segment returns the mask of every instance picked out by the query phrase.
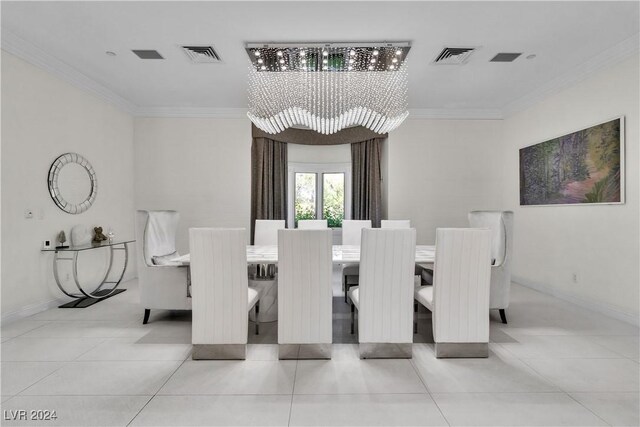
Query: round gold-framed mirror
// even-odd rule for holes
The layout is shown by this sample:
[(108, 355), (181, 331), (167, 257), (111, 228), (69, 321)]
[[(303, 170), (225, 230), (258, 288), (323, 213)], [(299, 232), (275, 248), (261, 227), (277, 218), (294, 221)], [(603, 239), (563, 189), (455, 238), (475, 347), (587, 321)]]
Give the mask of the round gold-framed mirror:
[(71, 214), (79, 214), (89, 209), (96, 199), (97, 193), (97, 179), (95, 171), (89, 161), (81, 155), (76, 153), (65, 153), (54, 160), (49, 170), (48, 179), (48, 186), (50, 195), (57, 206), (62, 210)]

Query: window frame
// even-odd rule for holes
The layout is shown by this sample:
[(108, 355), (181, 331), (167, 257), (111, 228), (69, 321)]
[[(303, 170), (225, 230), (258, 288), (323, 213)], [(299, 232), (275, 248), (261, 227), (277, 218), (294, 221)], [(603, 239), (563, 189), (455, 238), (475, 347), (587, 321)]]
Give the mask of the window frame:
[[(288, 165), (288, 190), (287, 207), (288, 213), (287, 228), (295, 228), (295, 173), (316, 173), (316, 217), (322, 220), (324, 199), (323, 188), (324, 182), (323, 173), (344, 173), (344, 220), (351, 219), (351, 198), (352, 188), (351, 163), (313, 163), (291, 162)], [(334, 228), (334, 230), (340, 230), (340, 228)]]

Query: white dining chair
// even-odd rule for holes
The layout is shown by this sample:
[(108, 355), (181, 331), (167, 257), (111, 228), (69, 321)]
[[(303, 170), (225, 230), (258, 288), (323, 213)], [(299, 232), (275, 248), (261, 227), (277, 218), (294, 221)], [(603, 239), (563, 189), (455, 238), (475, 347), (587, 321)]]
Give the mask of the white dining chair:
[[(248, 312), (253, 309), (259, 315), (259, 291), (248, 286), (248, 280), (246, 271), (246, 248), (248, 241), (246, 229), (192, 228), (189, 230), (190, 242), (190, 261), (193, 302), (192, 329), (193, 359), (245, 359), (248, 324)], [(254, 333), (259, 334), (259, 325), (256, 321)]]
[[(253, 286), (261, 291), (261, 298), (262, 308), (259, 321), (264, 322), (271, 322), (277, 320), (277, 265), (273, 264), (253, 264), (249, 266), (249, 284)], [(254, 245), (261, 246), (277, 246), (278, 238), (278, 230), (286, 228), (285, 220), (255, 220)], [(249, 318), (255, 319), (252, 314)]]
[(489, 300), (491, 265), (491, 233), (489, 229), (468, 228), (452, 229), (438, 228), (436, 232), (436, 248), (433, 285), (416, 288), (414, 298), (432, 312), (432, 323), (436, 358), (457, 357), (488, 357), (489, 323)]
[[(371, 220), (343, 220), (342, 227), (342, 245), (353, 246), (360, 246), (361, 240), (361, 233), (363, 228), (372, 228), (372, 224)], [(350, 286), (358, 286), (359, 264), (355, 263), (342, 264), (342, 288), (344, 292), (345, 303), (348, 303), (348, 293)]]
[(469, 223), (471, 227), (482, 228), (489, 228), (492, 235), (491, 254), (492, 264), (491, 271), (490, 310), (499, 310), (502, 323), (507, 324), (506, 310), (509, 305), (510, 296), (511, 274), (513, 231), (513, 211), (473, 211), (468, 214)]
[(381, 220), (381, 228), (386, 229), (392, 228), (395, 229), (407, 229), (411, 227), (410, 222), (410, 220)]
[(416, 248), (416, 229), (362, 229), (360, 269), (360, 286), (350, 288), (349, 295), (351, 302), (351, 329), (354, 333), (355, 310), (357, 310), (358, 339), (361, 358), (411, 358), (413, 337), (412, 332), (415, 252)]
[[(381, 227), (379, 228), (386, 229), (407, 229), (411, 228), (410, 220), (381, 220)], [(414, 271), (414, 275), (422, 277), (425, 273), (423, 272), (432, 272), (431, 270), (424, 267), (418, 264), (415, 264)]]
[(152, 309), (177, 310), (191, 310), (192, 302), (188, 280), (188, 268), (170, 260), (180, 256), (176, 249), (176, 237), (180, 214), (176, 211), (168, 210), (154, 211), (138, 210), (136, 216), (137, 263), (138, 281), (140, 292), (140, 303), (144, 311), (143, 324), (147, 324)]
[(298, 229), (302, 230), (315, 229), (326, 229), (328, 228), (328, 224), (326, 219), (322, 220), (299, 220), (298, 223)]
[(285, 220), (255, 220), (254, 245), (277, 245), (277, 240), (278, 230), (286, 228)]
[(314, 358), (331, 358), (332, 328), (332, 230), (279, 230), (278, 235), (278, 339), (280, 359)]

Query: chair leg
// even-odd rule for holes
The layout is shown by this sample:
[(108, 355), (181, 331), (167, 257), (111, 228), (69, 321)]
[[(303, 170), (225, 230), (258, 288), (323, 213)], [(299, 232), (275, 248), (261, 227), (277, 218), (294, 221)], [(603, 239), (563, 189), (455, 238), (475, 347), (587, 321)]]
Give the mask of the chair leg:
[(499, 309), (499, 311), (502, 323), (505, 324), (507, 324), (506, 312), (505, 309)]
[(145, 309), (144, 315), (143, 324), (147, 324), (149, 319), (150, 313), (150, 309)]
[(355, 306), (352, 302), (351, 304), (351, 324), (350, 333), (353, 334), (354, 334), (355, 314)]
[(417, 334), (418, 330), (417, 318), (418, 310), (418, 304), (415, 300), (414, 302), (414, 326), (413, 330), (414, 334)]
[(259, 335), (259, 317), (258, 319), (259, 313), (259, 301), (257, 301), (255, 307), (254, 306), (255, 314), (255, 334), (258, 335)]
[(342, 275), (342, 278), (344, 294), (345, 303), (349, 304), (348, 297), (347, 277), (348, 276)]

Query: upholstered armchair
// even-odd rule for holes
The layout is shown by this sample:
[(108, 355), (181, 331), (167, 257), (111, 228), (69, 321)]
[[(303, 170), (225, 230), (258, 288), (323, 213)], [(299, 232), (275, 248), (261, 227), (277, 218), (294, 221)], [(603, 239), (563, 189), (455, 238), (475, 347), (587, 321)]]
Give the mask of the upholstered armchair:
[(259, 290), (248, 286), (248, 278), (246, 272), (246, 248), (248, 241), (247, 231), (243, 229), (201, 228), (190, 228), (189, 234), (193, 298), (193, 316), (192, 327), (193, 359), (244, 359), (246, 355), (248, 320), (248, 312), (253, 309), (256, 318), (255, 333), (259, 333), (258, 319), (260, 294)]
[(278, 339), (280, 359), (317, 358), (331, 358), (332, 334), (332, 230), (278, 230)]
[(491, 234), (488, 229), (463, 228), (457, 229), (446, 229), (438, 228), (436, 232), (436, 248), (433, 285), (417, 287), (414, 292), (414, 298), (432, 312), (432, 323), (436, 357), (488, 357), (489, 325), (489, 300), (491, 265), (490, 252)]
[(492, 237), (491, 252), (491, 259), (492, 263), (491, 274), (490, 309), (495, 309), (499, 310), (502, 322), (507, 324), (506, 311), (509, 305), (509, 300), (511, 280), (512, 247), (513, 237), (513, 212), (509, 211), (471, 211), (468, 216), (470, 226), (476, 228), (490, 228)]
[(151, 309), (180, 310), (191, 310), (191, 299), (188, 286), (188, 267), (181, 266), (170, 260), (180, 255), (176, 251), (175, 243), (176, 233), (179, 220), (179, 213), (175, 211), (156, 211), (138, 210), (136, 220), (138, 282), (140, 291), (140, 304), (145, 310), (143, 324), (148, 323)]
[[(342, 227), (342, 245), (353, 246), (360, 246), (361, 240), (361, 232), (363, 228), (372, 228), (372, 224), (371, 220), (343, 220)], [(345, 297), (345, 303), (348, 303), (348, 293), (350, 286), (358, 286), (359, 268), (359, 264), (356, 263), (342, 264), (342, 285)]]
[(416, 229), (362, 229), (360, 273), (360, 286), (350, 288), (349, 295), (351, 302), (351, 332), (354, 333), (354, 324), (355, 310), (357, 310), (358, 338), (361, 358), (411, 358), (413, 337), (412, 324), (412, 308), (414, 288), (414, 274), (416, 239)]

